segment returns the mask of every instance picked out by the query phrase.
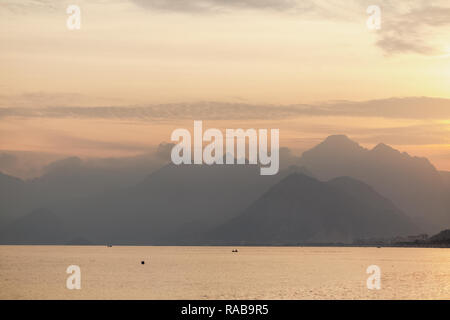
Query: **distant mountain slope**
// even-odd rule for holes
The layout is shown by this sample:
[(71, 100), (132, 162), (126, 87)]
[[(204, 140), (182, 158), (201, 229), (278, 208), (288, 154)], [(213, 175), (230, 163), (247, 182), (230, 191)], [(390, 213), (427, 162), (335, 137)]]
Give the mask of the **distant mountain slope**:
[(41, 208), (42, 209), (37, 209), (30, 213), (13, 221), (13, 222), (6, 226), (5, 225), (1, 226), (0, 237), (0, 243), (5, 244), (64, 244), (68, 236), (63, 221), (59, 218), (51, 211), (47, 209)]
[(439, 172), (447, 189), (449, 196), (450, 199), (450, 171), (441, 171)]
[(448, 203), (448, 196), (446, 185), (442, 176), (426, 158), (412, 157), (406, 153), (402, 153), (382, 143), (370, 150), (362, 147), (344, 135), (338, 135), (329, 137), (313, 148), (303, 153), (300, 163), (310, 169), (315, 176), (322, 180), (327, 180), (342, 176), (348, 176), (362, 181), (373, 187), (377, 192), (391, 200), (408, 215), (413, 218), (429, 232), (434, 232), (450, 225), (450, 213)]
[(436, 244), (450, 244), (450, 229), (446, 229), (448, 230), (444, 230), (437, 234), (431, 237), (430, 238), (428, 241), (429, 243)]
[(27, 200), (26, 187), (25, 182), (20, 179), (4, 174), (0, 172), (0, 224), (4, 224), (14, 218), (16, 213), (19, 211), (19, 208), (23, 202)]
[[(101, 197), (106, 194), (114, 196), (122, 190), (126, 190), (145, 180), (150, 174), (162, 168), (170, 162), (170, 154), (173, 144), (161, 143), (155, 151), (135, 156), (119, 158), (103, 158), (81, 159), (77, 157), (69, 157), (52, 162), (43, 168), (42, 176), (29, 180), (22, 180), (0, 173), (0, 213), (0, 222), (9, 220), (23, 216), (37, 208), (46, 207), (69, 208), (74, 202), (83, 201), (78, 199)], [(280, 148), (280, 157), (284, 167), (299, 160), (286, 148)], [(234, 167), (230, 172), (240, 172), (241, 168)], [(181, 183), (189, 183), (189, 181), (181, 181)], [(220, 184), (216, 179), (215, 183)], [(209, 169), (199, 171), (208, 171)]]
[(70, 226), (72, 233), (87, 238), (96, 243), (131, 244), (157, 244), (178, 243), (189, 240), (208, 229), (229, 220), (249, 205), (283, 177), (292, 172), (307, 172), (303, 168), (292, 167), (273, 176), (261, 176), (259, 167), (255, 165), (238, 166), (222, 165), (179, 165), (169, 164), (151, 174), (145, 179), (135, 186), (85, 198), (52, 207)]
[[(369, 151), (344, 136), (331, 136), (319, 145), (304, 153), (300, 161), (302, 166), (287, 169), (274, 176), (260, 176), (259, 166), (199, 165), (177, 166), (170, 164), (153, 171), (159, 162), (147, 163), (147, 157), (127, 163), (103, 159), (100, 168), (93, 162), (85, 163), (76, 157), (54, 162), (42, 177), (27, 182), (0, 173), (0, 226), (2, 230), (19, 230), (14, 224), (19, 222), (30, 226), (29, 231), (42, 228), (30, 211), (42, 207), (49, 208), (57, 219), (68, 228), (64, 230), (72, 237), (85, 238), (94, 243), (131, 244), (177, 244), (197, 240), (199, 235), (236, 217), (255, 202), (261, 200), (261, 196), (285, 177), (294, 172), (300, 172), (323, 181), (333, 179), (326, 183), (315, 180), (323, 190), (317, 195), (312, 195), (326, 205), (326, 195), (341, 202), (332, 204), (341, 209), (333, 215), (329, 212), (321, 212), (319, 207), (311, 207), (317, 216), (329, 220), (331, 224), (314, 220), (309, 224), (315, 234), (299, 239), (307, 241), (338, 239), (345, 241), (357, 234), (351, 224), (346, 227), (340, 225), (339, 216), (345, 221), (354, 221), (358, 227), (360, 217), (354, 215), (357, 210), (376, 215), (375, 226), (386, 220), (386, 231), (390, 230), (392, 221), (398, 230), (395, 217), (400, 215), (398, 207), (428, 233), (446, 228), (449, 223), (450, 204), (448, 175), (437, 171), (426, 159), (413, 157), (381, 144)], [(289, 212), (289, 208), (280, 203), (266, 203), (267, 208)], [(356, 230), (370, 233), (371, 229), (366, 227), (370, 214)], [(307, 230), (293, 224), (295, 228), (307, 235)], [(143, 179), (144, 172), (153, 172)], [(272, 224), (275, 228), (278, 222), (275, 218)], [(294, 191), (286, 188), (287, 195)], [(48, 229), (50, 237), (54, 229)], [(57, 239), (61, 236), (54, 232)], [(321, 228), (315, 229), (317, 223)]]
[(355, 238), (376, 237), (384, 237), (417, 232), (416, 226), (390, 201), (377, 194), (372, 188), (359, 181), (346, 177), (333, 180), (329, 182), (321, 182), (313, 178), (294, 173), (288, 176), (274, 186), (240, 215), (230, 221), (208, 233), (204, 240), (210, 243), (282, 244), (345, 242), (352, 242)]
[(74, 199), (105, 193), (135, 185), (150, 173), (160, 168), (169, 161), (170, 145), (166, 144), (161, 144), (156, 152), (132, 157), (116, 158), (87, 159), (83, 160), (77, 157), (64, 158), (50, 163), (43, 170), (42, 176), (29, 180), (23, 180), (0, 173), (0, 218), (9, 220), (23, 216), (36, 208), (53, 206), (57, 204), (63, 206), (67, 205)]

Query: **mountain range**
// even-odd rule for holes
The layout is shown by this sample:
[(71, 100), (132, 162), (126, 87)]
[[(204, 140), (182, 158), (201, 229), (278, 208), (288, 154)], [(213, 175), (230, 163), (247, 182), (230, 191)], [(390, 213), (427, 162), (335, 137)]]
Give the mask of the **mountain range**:
[(378, 144), (372, 149), (366, 149), (342, 134), (329, 137), (313, 148), (304, 152), (300, 160), (300, 164), (305, 166), (317, 177), (322, 180), (327, 180), (342, 176), (348, 176), (362, 181), (373, 187), (377, 192), (393, 201), (402, 210), (428, 231), (436, 232), (442, 229), (441, 226), (450, 224), (450, 194), (446, 175), (438, 171), (426, 158), (412, 157), (406, 153), (402, 153), (382, 143)]
[(80, 242), (104, 244), (174, 244), (241, 243), (288, 244), (338, 242), (348, 243), (357, 238), (383, 237), (441, 230), (450, 226), (449, 174), (437, 171), (427, 159), (413, 157), (381, 144), (370, 150), (362, 147), (345, 136), (330, 136), (317, 146), (303, 153), (294, 166), (282, 170), (276, 176), (261, 176), (257, 165), (216, 165), (208, 166), (161, 164), (158, 170), (156, 162), (139, 172), (134, 166), (119, 171), (101, 166), (84, 166), (77, 157), (54, 163), (42, 177), (26, 181), (0, 173), (0, 243), (55, 243), (60, 244)]
[(274, 186), (241, 214), (227, 223), (215, 229), (206, 237), (205, 241), (214, 243), (269, 244), (336, 243), (349, 243), (356, 239), (363, 237), (391, 237), (397, 235), (413, 234), (419, 230), (406, 215), (389, 200), (376, 193), (371, 187), (357, 180), (347, 177), (341, 177), (325, 182), (320, 181), (302, 174), (292, 173)]

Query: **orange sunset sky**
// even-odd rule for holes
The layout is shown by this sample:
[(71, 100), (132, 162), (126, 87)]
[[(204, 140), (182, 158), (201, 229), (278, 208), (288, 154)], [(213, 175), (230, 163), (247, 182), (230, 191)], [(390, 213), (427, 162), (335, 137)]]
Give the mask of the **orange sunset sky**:
[[(261, 0), (165, 0), (116, 0), (70, 1), (2, 0), (0, 12), (0, 152), (29, 151), (48, 154), (93, 157), (127, 156), (142, 153), (169, 139), (171, 132), (178, 127), (192, 128), (194, 120), (203, 120), (204, 127), (231, 128), (280, 128), (280, 145), (288, 147), (298, 154), (332, 134), (345, 134), (366, 147), (382, 142), (413, 155), (426, 156), (439, 170), (450, 170), (450, 1), (413, 1)], [(66, 8), (71, 3), (81, 8), (81, 30), (68, 30)], [(381, 30), (371, 30), (366, 26), (368, 5), (377, 4), (381, 9)]]

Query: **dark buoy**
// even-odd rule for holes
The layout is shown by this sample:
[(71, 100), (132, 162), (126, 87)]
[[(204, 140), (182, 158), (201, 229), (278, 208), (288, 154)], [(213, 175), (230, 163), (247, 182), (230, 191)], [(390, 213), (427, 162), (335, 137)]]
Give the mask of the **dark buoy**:
[(141, 261), (141, 264), (144, 265), (145, 263), (145, 261)]

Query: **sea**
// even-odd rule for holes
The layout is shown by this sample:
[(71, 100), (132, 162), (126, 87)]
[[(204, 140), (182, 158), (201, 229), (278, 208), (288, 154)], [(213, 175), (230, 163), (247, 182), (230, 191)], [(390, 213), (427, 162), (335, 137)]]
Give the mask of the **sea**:
[[(326, 247), (247, 247), (129, 246), (0, 246), (0, 299), (277, 299), (450, 299), (450, 248)], [(74, 285), (78, 281), (79, 289)]]

